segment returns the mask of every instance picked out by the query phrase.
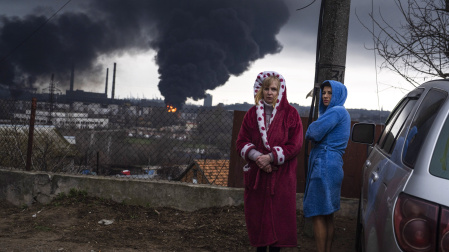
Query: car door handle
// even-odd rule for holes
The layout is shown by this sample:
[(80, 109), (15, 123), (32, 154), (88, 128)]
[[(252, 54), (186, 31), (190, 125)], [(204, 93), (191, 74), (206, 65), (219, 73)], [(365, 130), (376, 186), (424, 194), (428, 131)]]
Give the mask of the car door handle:
[(372, 182), (374, 182), (378, 180), (379, 178), (379, 176), (377, 172), (373, 171), (371, 174)]
[(366, 160), (365, 165), (365, 167), (369, 168), (371, 166), (371, 162), (368, 160)]

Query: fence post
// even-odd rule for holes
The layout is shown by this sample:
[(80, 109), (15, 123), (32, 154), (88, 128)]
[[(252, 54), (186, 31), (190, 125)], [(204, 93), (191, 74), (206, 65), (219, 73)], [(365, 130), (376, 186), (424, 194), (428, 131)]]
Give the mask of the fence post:
[(32, 150), (33, 142), (34, 128), (37, 103), (37, 99), (36, 98), (32, 98), (31, 111), (30, 117), (29, 128), (28, 143), (27, 154), (26, 169), (27, 171), (31, 170), (31, 162)]
[(98, 176), (99, 172), (99, 151), (97, 151), (96, 156), (97, 161), (96, 159), (97, 162), (96, 167), (96, 172)]

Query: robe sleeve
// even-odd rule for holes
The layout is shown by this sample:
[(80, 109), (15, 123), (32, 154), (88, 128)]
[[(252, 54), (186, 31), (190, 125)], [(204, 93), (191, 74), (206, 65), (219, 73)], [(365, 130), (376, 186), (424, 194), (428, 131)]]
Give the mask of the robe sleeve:
[(276, 165), (282, 165), (287, 161), (297, 157), (299, 155), (303, 142), (303, 129), (301, 119), (296, 109), (292, 109), (288, 115), (287, 122), (288, 138), (286, 142), (282, 145), (273, 147), (272, 153), (274, 157), (273, 164)]
[(250, 160), (256, 161), (258, 157), (262, 155), (263, 154), (258, 151), (259, 150), (253, 149), (251, 149), (248, 154)]
[(242, 158), (243, 158), (247, 161), (249, 161), (249, 151), (256, 148), (252, 140), (252, 131), (256, 128), (257, 130), (257, 127), (251, 127), (250, 113), (251, 114), (255, 113), (253, 112), (255, 111), (250, 109), (245, 115), (242, 124), (236, 141), (236, 145), (237, 151)]
[(306, 132), (305, 138), (311, 140), (315, 142), (319, 142), (337, 125), (341, 118), (339, 108), (335, 107), (333, 107), (333, 108), (327, 111), (318, 118), (317, 120), (310, 124)]

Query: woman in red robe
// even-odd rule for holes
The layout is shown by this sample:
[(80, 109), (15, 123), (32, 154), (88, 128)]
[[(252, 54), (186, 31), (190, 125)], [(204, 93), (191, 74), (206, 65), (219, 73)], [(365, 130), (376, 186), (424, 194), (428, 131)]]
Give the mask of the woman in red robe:
[(245, 217), (250, 244), (257, 247), (257, 251), (265, 251), (268, 245), (271, 251), (279, 251), (281, 247), (297, 247), (296, 204), (296, 179), (297, 157), (303, 144), (303, 130), (301, 121), (298, 111), (288, 103), (285, 79), (275, 71), (266, 71), (258, 74), (254, 87), (255, 106), (249, 109), (245, 116), (236, 142), (237, 150), (248, 163), (244, 166), (244, 182), (245, 186), (244, 199)]

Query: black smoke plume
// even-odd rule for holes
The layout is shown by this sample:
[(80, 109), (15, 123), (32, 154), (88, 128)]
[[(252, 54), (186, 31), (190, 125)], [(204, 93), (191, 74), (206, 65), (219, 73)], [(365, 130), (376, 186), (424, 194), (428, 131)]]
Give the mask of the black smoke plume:
[(37, 27), (46, 21), (48, 17), (32, 14), (22, 17), (0, 17), (0, 84), (16, 86), (38, 86), (38, 80), (48, 78), (53, 73), (57, 77), (69, 80), (70, 70), (73, 63), (76, 67), (77, 74), (97, 74), (98, 67), (95, 62), (102, 55), (118, 54), (129, 51), (137, 52), (152, 49), (157, 52), (155, 60), (159, 68), (160, 81), (158, 87), (167, 104), (182, 106), (188, 97), (198, 100), (204, 98), (206, 90), (212, 90), (226, 83), (231, 74), (237, 76), (245, 72), (254, 61), (262, 58), (266, 55), (278, 53), (282, 47), (275, 37), (288, 19), (290, 13), (282, 0), (129, 0), (89, 1), (80, 11), (61, 13), (40, 28)]

